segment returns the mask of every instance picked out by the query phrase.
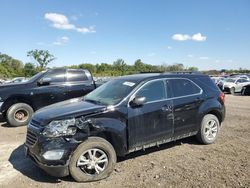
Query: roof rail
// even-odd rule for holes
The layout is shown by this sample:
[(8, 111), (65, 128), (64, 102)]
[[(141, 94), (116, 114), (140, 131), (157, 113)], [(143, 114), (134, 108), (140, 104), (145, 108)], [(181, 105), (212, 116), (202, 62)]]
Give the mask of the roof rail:
[(204, 74), (198, 71), (172, 71), (170, 72), (165, 72), (162, 74), (200, 74), (198, 75), (202, 74)]

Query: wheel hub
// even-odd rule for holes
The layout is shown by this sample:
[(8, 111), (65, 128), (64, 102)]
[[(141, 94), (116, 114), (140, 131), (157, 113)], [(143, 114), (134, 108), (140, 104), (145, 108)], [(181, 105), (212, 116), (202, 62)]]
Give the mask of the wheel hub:
[(93, 148), (95, 149), (90, 149), (83, 153), (79, 158), (77, 163), (77, 167), (79, 167), (83, 172), (87, 174), (92, 175), (98, 174), (105, 170), (108, 164), (108, 158), (105, 152), (99, 149)]
[(24, 109), (19, 109), (15, 112), (14, 117), (17, 121), (26, 121), (28, 119), (29, 113)]

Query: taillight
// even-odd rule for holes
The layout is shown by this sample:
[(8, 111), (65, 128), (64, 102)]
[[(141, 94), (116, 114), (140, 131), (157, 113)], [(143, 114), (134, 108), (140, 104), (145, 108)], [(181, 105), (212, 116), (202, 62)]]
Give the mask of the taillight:
[(225, 101), (225, 95), (222, 91), (219, 96), (220, 99), (223, 104)]

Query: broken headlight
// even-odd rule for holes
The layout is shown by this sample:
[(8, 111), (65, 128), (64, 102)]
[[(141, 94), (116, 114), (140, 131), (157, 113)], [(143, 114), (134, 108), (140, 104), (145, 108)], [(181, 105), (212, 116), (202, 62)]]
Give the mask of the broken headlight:
[(76, 121), (75, 118), (70, 118), (72, 119), (58, 120), (53, 121), (47, 126), (46, 126), (42, 134), (47, 137), (54, 137), (65, 136), (74, 135), (76, 133), (77, 127), (75, 125)]

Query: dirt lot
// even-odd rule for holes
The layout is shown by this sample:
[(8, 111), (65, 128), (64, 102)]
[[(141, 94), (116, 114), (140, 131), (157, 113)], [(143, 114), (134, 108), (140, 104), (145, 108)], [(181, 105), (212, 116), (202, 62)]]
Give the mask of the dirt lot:
[(144, 152), (138, 152), (128, 156), (124, 159), (120, 159), (113, 174), (108, 179), (92, 183), (75, 183), (72, 178), (68, 177), (61, 179), (54, 178), (48, 175), (31, 163), (29, 159), (25, 158), (22, 145), (25, 140), (26, 127), (14, 128), (8, 127), (5, 123), (1, 123), (0, 130), (0, 187), (101, 187), (250, 187), (250, 97), (236, 96), (226, 95), (227, 116), (220, 133), (220, 136), (215, 144), (204, 146), (197, 143), (193, 137), (165, 145), (158, 148), (149, 149)]

